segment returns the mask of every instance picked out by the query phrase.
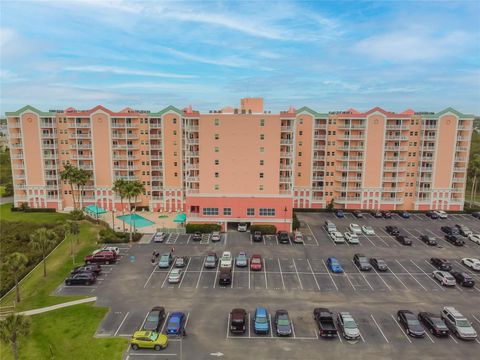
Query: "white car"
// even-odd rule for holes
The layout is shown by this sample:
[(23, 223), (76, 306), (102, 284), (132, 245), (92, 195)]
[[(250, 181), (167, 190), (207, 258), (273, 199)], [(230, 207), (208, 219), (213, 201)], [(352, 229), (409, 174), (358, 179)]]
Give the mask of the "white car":
[(332, 231), (331, 233), (330, 231), (330, 236), (335, 243), (344, 243), (345, 241), (344, 237), (341, 232), (337, 231)]
[(360, 234), (362, 233), (362, 229), (361, 228), (358, 224), (352, 223), (349, 226), (350, 230), (355, 234)]
[(433, 212), (436, 214), (437, 214), (437, 216), (441, 219), (447, 219), (448, 217), (447, 213), (445, 211), (441, 210), (437, 210)]
[(363, 225), (362, 228), (363, 233), (366, 235), (375, 235), (375, 233), (374, 229), (370, 226)]
[(456, 281), (455, 279), (449, 272), (445, 271), (435, 270), (434, 272), (433, 270), (433, 275), (434, 279), (438, 280), (443, 286), (454, 286), (456, 285)]
[(357, 234), (350, 232), (346, 232), (344, 235), (348, 243), (353, 244), (359, 244), (359, 239), (357, 235)]
[(181, 269), (175, 268), (171, 270), (168, 277), (168, 282), (172, 284), (178, 283), (180, 282), (183, 275), (183, 270)]
[(230, 251), (224, 251), (220, 260), (220, 267), (223, 268), (231, 268), (232, 266), (233, 259)]
[(155, 242), (160, 242), (160, 243), (164, 241), (166, 236), (166, 233), (160, 232), (156, 232), (153, 238), (154, 243)]
[(480, 271), (480, 260), (476, 258), (462, 258), (461, 262), (466, 266), (473, 270), (478, 271)]
[(237, 229), (238, 232), (246, 232), (248, 227), (249, 226), (245, 223), (239, 223)]
[(110, 251), (116, 253), (117, 257), (119, 255), (120, 251), (121, 250), (117, 247), (111, 246), (104, 246), (103, 248), (93, 251), (93, 254), (95, 254), (102, 251)]
[(211, 237), (211, 241), (213, 242), (220, 241), (221, 239), (221, 235), (219, 231), (213, 231)]
[(294, 243), (303, 244), (304, 244), (304, 238), (303, 234), (299, 231), (296, 231), (294, 234), (293, 241)]
[(468, 238), (475, 243), (480, 245), (480, 234), (474, 234), (472, 233), (468, 235)]

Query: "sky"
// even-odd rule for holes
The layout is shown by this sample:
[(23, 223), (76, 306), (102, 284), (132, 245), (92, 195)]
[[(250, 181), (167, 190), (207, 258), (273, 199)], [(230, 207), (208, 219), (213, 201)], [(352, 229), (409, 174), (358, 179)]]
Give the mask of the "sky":
[(117, 111), (127, 106), (157, 111), (169, 105), (182, 108), (191, 104), (194, 109), (202, 111), (238, 105), (241, 97), (264, 97), (266, 110), (277, 111), (308, 106), (319, 112), (344, 110), (352, 107), (364, 111), (377, 106), (396, 113), (412, 107), (415, 111), (439, 111), (451, 106), (464, 113), (480, 114), (480, 1), (269, 1), (114, 1), (86, 0), (40, 1), (0, 1), (0, 114), (18, 109), (28, 104), (43, 110), (68, 108), (88, 109), (100, 104)]

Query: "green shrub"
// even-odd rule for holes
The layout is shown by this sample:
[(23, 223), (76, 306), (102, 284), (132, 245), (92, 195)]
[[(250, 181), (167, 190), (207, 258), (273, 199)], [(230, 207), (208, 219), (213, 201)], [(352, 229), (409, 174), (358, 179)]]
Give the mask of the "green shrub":
[[(116, 232), (110, 228), (105, 228), (99, 231), (99, 242), (104, 243), (125, 243), (129, 242), (129, 234), (128, 232), (122, 233), (124, 232)], [(142, 236), (143, 235), (139, 233), (135, 233), (131, 235), (134, 242), (139, 241)]]
[(72, 219), (77, 221), (79, 220), (83, 220), (85, 217), (83, 211), (79, 210), (74, 210), (70, 212)]
[(293, 230), (296, 230), (300, 228), (300, 222), (297, 217), (295, 212), (293, 213), (292, 226)]
[(187, 224), (186, 227), (186, 232), (189, 233), (194, 233), (198, 231), (198, 232), (203, 233), (210, 233), (214, 231), (220, 231), (221, 227), (220, 225), (216, 224)]
[(277, 232), (277, 230), (275, 226), (273, 225), (251, 225), (250, 228), (250, 232), (252, 233), (255, 231), (259, 231), (264, 235), (275, 235)]

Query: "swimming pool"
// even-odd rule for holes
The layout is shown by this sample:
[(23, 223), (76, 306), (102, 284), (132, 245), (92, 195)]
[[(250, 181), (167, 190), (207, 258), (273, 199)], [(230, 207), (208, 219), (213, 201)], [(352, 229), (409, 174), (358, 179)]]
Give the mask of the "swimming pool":
[(131, 215), (133, 216), (127, 215), (118, 216), (117, 219), (121, 220), (128, 224), (137, 227), (135, 228), (139, 228), (153, 225), (155, 222), (149, 220), (139, 215), (135, 214)]

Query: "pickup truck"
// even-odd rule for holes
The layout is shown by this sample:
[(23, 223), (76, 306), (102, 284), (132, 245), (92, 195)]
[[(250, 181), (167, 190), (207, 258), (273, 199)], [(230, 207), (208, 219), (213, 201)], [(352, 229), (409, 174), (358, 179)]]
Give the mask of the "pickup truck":
[(314, 314), (314, 318), (318, 326), (319, 330), (319, 335), (323, 337), (335, 337), (337, 334), (337, 330), (334, 321), (334, 316), (332, 312), (325, 308), (315, 308), (313, 314)]

